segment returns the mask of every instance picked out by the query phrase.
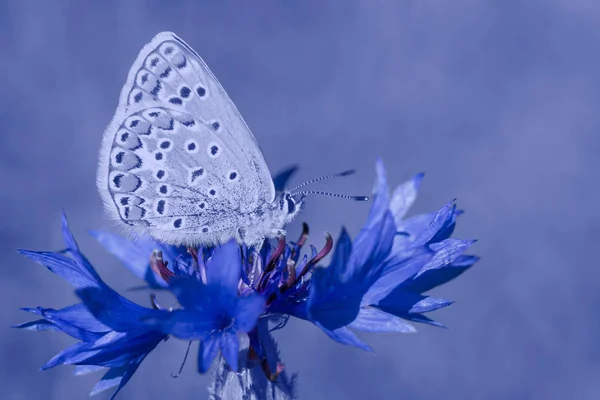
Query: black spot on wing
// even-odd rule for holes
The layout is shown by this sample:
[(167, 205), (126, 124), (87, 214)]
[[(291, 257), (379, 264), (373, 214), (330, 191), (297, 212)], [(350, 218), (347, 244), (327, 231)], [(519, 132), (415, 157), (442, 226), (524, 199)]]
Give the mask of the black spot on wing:
[(157, 79), (155, 86), (151, 91), (150, 93), (154, 96), (156, 97), (162, 88), (162, 85), (160, 81), (158, 80)]
[(179, 93), (182, 98), (187, 98), (189, 97), (191, 93), (191, 89), (189, 87), (185, 86), (181, 88)]
[(164, 200), (159, 200), (157, 204), (157, 212), (162, 215), (164, 213), (166, 201)]
[(159, 76), (164, 79), (169, 77), (170, 73), (171, 73), (172, 69), (171, 67), (167, 67)]

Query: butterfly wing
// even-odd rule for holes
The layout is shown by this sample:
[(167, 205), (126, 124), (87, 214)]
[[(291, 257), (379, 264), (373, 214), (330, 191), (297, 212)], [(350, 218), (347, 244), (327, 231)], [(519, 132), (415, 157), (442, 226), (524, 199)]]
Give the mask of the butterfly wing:
[(137, 234), (148, 234), (161, 241), (172, 243), (203, 244), (214, 243), (218, 232), (235, 232), (245, 215), (274, 200), (275, 190), (266, 162), (253, 135), (223, 88), (197, 53), (173, 33), (162, 32), (143, 48), (131, 68), (113, 120), (104, 133), (97, 180), (100, 193), (110, 216)]

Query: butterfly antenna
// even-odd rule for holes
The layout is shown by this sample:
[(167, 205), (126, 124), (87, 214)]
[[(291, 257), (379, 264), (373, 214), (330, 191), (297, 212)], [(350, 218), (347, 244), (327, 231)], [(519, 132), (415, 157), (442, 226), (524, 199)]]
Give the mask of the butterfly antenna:
[(320, 191), (316, 191), (310, 190), (312, 191), (305, 191), (294, 193), (292, 194), (295, 195), (299, 195), (303, 196), (316, 194), (320, 195), (324, 195), (341, 198), (357, 201), (368, 201), (370, 197), (364, 196), (352, 196), (326, 192)]
[(312, 179), (301, 184), (290, 190), (290, 191), (293, 195), (295, 191), (300, 188), (313, 183), (329, 179), (348, 176), (353, 174), (356, 172), (353, 168), (349, 170), (324, 176), (317, 178)]

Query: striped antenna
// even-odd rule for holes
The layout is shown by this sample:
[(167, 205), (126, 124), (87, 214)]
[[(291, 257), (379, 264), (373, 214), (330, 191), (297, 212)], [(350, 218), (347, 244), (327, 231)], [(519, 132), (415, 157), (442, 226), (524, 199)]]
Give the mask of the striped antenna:
[(341, 198), (358, 201), (368, 201), (370, 197), (364, 196), (352, 196), (332, 193), (320, 191), (314, 191), (310, 190), (312, 191), (305, 191), (294, 193), (291, 194), (294, 195), (302, 195), (303, 197), (307, 195), (317, 194), (320, 195), (324, 195)]
[(356, 172), (353, 168), (349, 170), (324, 176), (317, 178), (312, 179), (301, 184), (290, 190), (290, 191), (294, 196), (296, 190), (310, 184), (321, 181), (334, 178), (348, 176), (353, 174)]

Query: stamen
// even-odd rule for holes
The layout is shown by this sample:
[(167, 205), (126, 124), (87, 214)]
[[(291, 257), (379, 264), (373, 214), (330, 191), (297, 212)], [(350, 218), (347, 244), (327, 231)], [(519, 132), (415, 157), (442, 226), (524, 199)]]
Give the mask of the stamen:
[(180, 367), (178, 372), (176, 374), (172, 373), (171, 372), (171, 377), (174, 378), (178, 378), (181, 374), (187, 359), (189, 354), (192, 342), (193, 341), (189, 341), (184, 357), (183, 361)]
[(286, 285), (290, 284), (296, 281), (296, 263), (292, 261), (294, 260), (289, 259), (287, 264), (288, 276), (288, 278), (284, 285)]
[(304, 245), (308, 237), (309, 232), (309, 228), (307, 224), (308, 223), (303, 222), (302, 225), (302, 233), (297, 243), (300, 249), (303, 245)]
[(187, 247), (187, 251), (197, 263), (198, 260), (198, 249), (195, 247)]
[(294, 193), (296, 190), (309, 184), (329, 179), (338, 177), (342, 177), (354, 174), (356, 172), (354, 169), (350, 169), (352, 170), (349, 170), (324, 176), (317, 178), (312, 179), (301, 184), (290, 190), (291, 193)]
[(290, 257), (291, 260), (297, 261), (297, 256), (305, 243), (308, 237), (309, 231), (308, 225), (304, 222), (302, 224), (302, 232), (296, 244), (298, 246), (292, 246), (292, 249)]
[(285, 249), (286, 243), (285, 237), (281, 237), (279, 240), (278, 246), (273, 254), (272, 254), (268, 264), (262, 275), (260, 283), (257, 290), (262, 291), (266, 285), (271, 271), (274, 270), (276, 265), (279, 258), (283, 253)]
[(163, 261), (162, 255), (162, 251), (158, 251), (154, 250), (151, 256), (150, 264), (151, 269), (162, 277), (164, 281), (168, 283), (176, 275), (167, 268), (168, 262)]
[(333, 240), (330, 234), (327, 232), (325, 233), (326, 239), (326, 243), (323, 249), (312, 259), (308, 262), (298, 276), (297, 275), (296, 281), (300, 280), (305, 274), (309, 272), (311, 268), (324, 258), (331, 250), (333, 247)]

